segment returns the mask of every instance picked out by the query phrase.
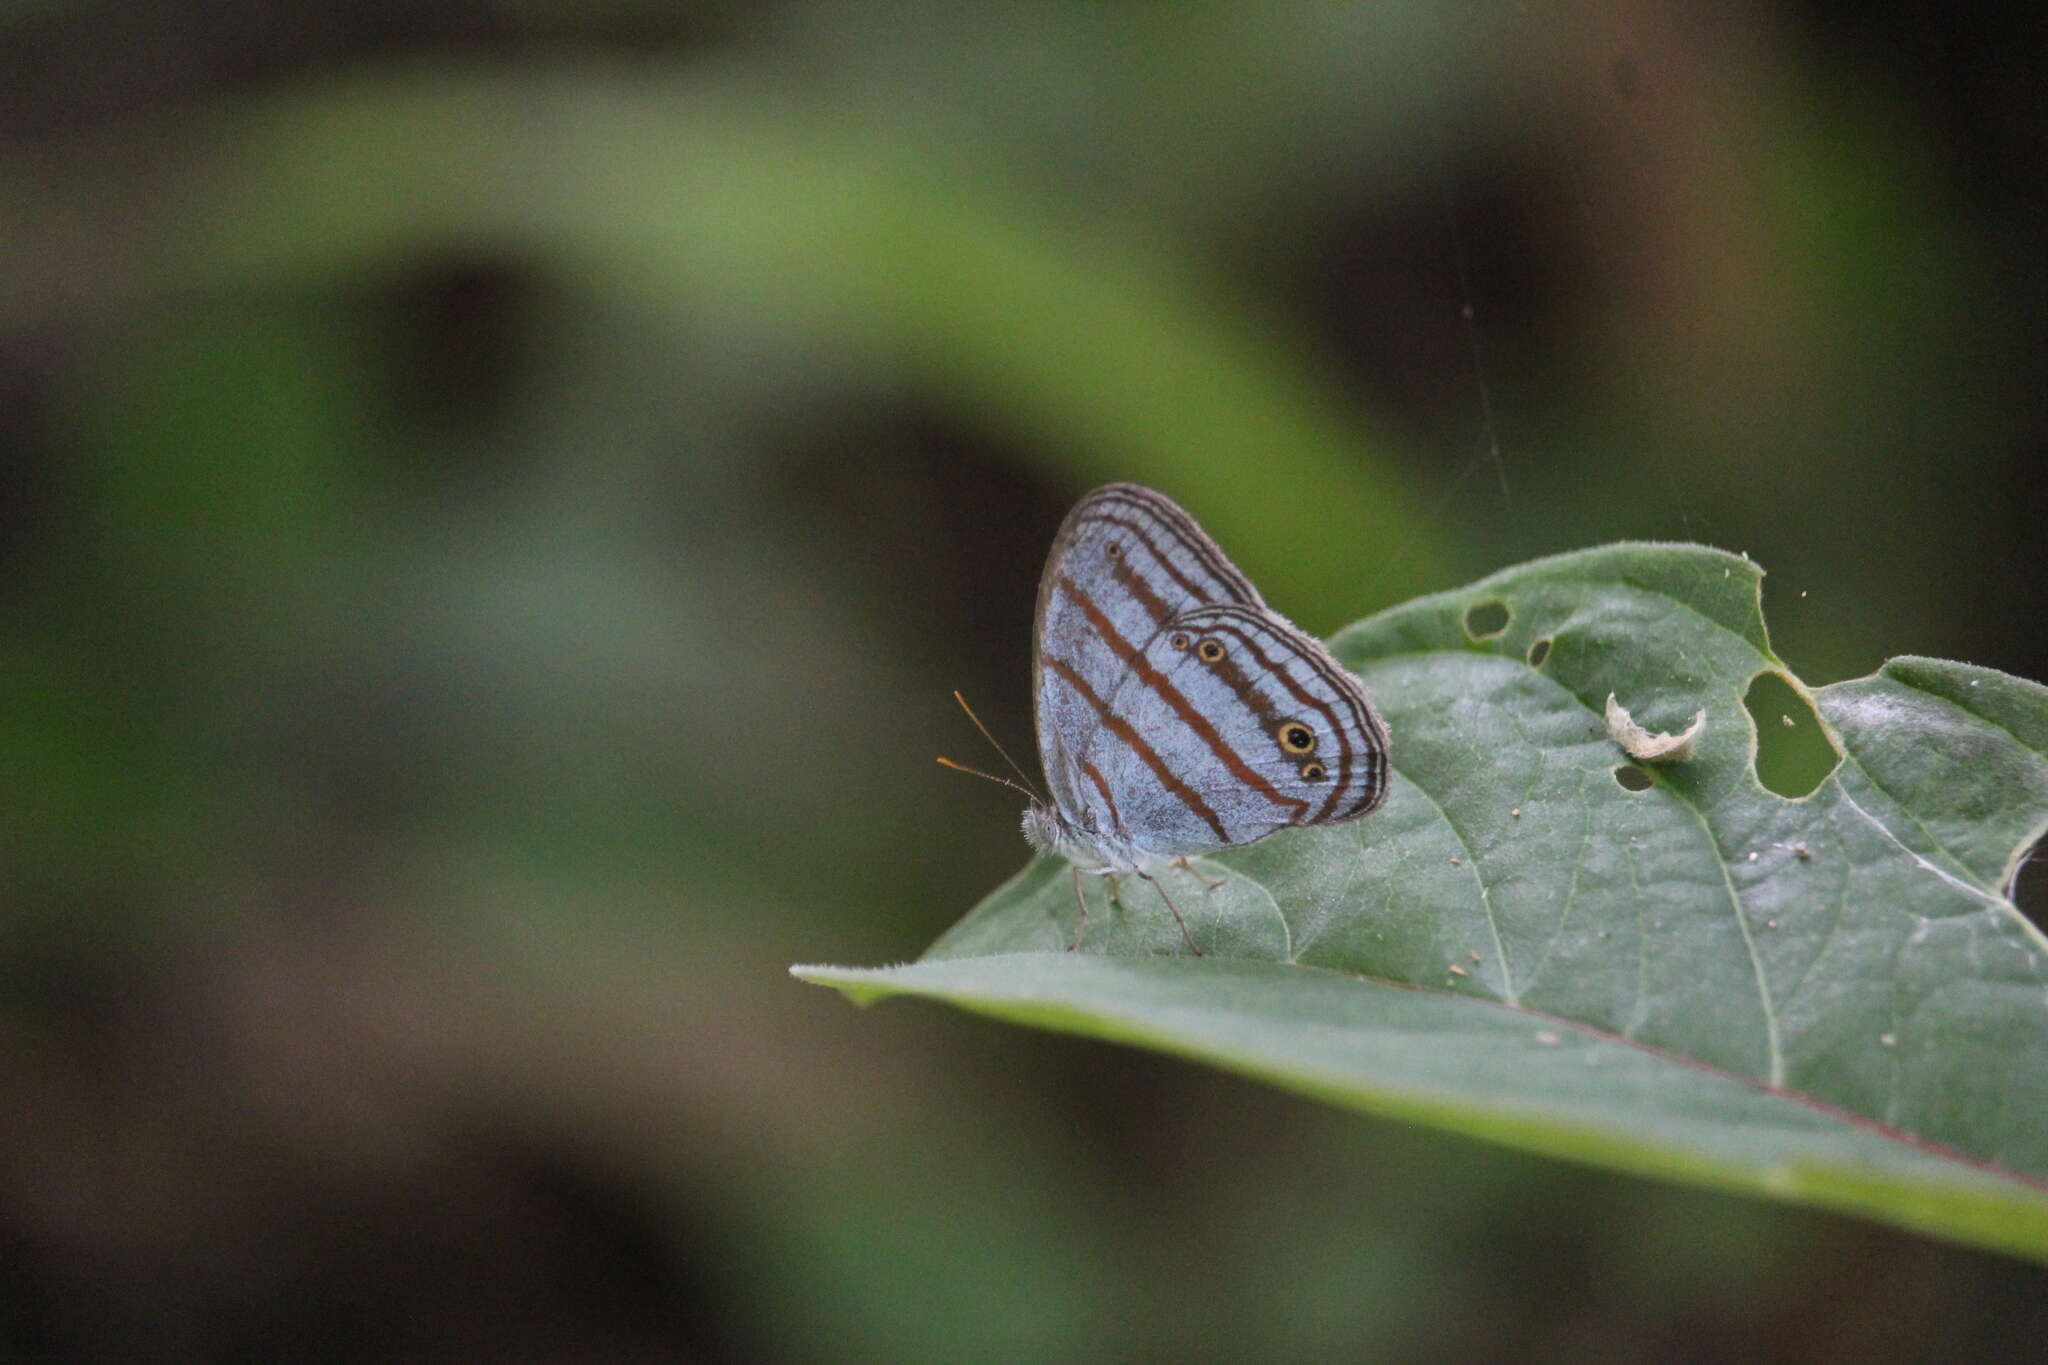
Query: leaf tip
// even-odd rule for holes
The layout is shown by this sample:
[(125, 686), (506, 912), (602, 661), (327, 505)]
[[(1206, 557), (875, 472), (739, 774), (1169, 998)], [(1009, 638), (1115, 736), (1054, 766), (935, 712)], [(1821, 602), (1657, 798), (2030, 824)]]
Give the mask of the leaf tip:
[(792, 964), (788, 969), (791, 976), (807, 983), (836, 989), (856, 1006), (866, 1007), (894, 993), (892, 988), (875, 982), (873, 978), (881, 973), (876, 969), (851, 968), (817, 964)]

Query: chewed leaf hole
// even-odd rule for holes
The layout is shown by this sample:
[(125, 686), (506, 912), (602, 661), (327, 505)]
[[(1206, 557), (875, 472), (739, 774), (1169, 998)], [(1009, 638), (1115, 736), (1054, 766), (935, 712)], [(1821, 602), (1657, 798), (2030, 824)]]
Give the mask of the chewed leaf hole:
[(1547, 659), (1552, 645), (1552, 638), (1546, 636), (1533, 641), (1527, 651), (1527, 662), (1531, 668), (1541, 668)]
[(2048, 844), (2037, 843), (2020, 863), (2008, 889), (2008, 896), (2027, 919), (2038, 929), (2048, 931)]
[(1470, 639), (1477, 641), (1495, 638), (1505, 631), (1511, 619), (1511, 612), (1505, 603), (1498, 600), (1488, 600), (1474, 605), (1466, 610), (1463, 621), (1465, 632)]
[(1648, 772), (1641, 768), (1631, 764), (1623, 764), (1614, 768), (1614, 777), (1617, 783), (1625, 789), (1634, 792), (1644, 791), (1654, 785), (1654, 780)]
[(1840, 759), (1824, 731), (1810, 703), (1778, 672), (1763, 672), (1756, 677), (1743, 701), (1757, 732), (1757, 777), (1765, 788), (1782, 797), (1797, 799), (1810, 795), (1833, 771)]

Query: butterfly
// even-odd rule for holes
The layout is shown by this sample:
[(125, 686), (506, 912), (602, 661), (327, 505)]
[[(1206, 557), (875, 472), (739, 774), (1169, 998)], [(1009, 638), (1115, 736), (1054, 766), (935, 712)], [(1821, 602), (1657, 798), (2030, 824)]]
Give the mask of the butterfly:
[[(1164, 858), (1190, 869), (1188, 857), (1251, 844), (1283, 829), (1348, 822), (1376, 810), (1387, 795), (1389, 736), (1365, 689), (1319, 642), (1276, 613), (1185, 510), (1153, 489), (1117, 482), (1091, 491), (1069, 512), (1056, 536), (1040, 581), (1034, 625), (1034, 696), (1037, 739), (1049, 799), (1034, 798), (1022, 821), (1027, 842), (1070, 859), (1080, 916), (1071, 948), (1078, 945), (1088, 917), (1080, 873), (1134, 874), (1158, 887), (1144, 865)], [(1184, 918), (1166, 897), (1190, 950), (1200, 955)]]

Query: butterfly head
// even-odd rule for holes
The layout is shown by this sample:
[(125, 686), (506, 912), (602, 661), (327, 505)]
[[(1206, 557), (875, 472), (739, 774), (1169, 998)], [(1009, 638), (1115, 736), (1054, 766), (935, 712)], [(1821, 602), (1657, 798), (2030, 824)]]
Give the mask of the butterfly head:
[(1023, 836), (1034, 850), (1060, 852), (1070, 842), (1058, 812), (1048, 804), (1033, 800), (1025, 812), (1022, 821)]

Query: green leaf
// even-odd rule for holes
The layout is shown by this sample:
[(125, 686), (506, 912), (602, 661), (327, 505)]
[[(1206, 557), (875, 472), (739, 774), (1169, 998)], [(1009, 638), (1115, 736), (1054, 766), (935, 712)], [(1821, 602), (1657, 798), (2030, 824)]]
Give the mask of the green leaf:
[[(1620, 545), (1540, 561), (1380, 614), (1337, 635), (1333, 651), (1366, 682), (1390, 725), (1396, 780), (1385, 808), (1361, 822), (1288, 834), (1196, 865), (1217, 887), (1175, 870), (1160, 874), (1207, 956), (1184, 955), (1171, 915), (1148, 886), (1127, 879), (1115, 904), (1098, 878), (1084, 879), (1091, 917), (1081, 952), (1061, 952), (1076, 920), (1074, 882), (1059, 859), (1036, 859), (913, 963), (886, 969), (796, 968), (863, 1001), (897, 993), (929, 996), (1013, 1020), (1148, 1046), (1209, 1061), (1341, 1104), (1622, 1169), (1811, 1202), (2048, 1260), (2048, 944), (2007, 897), (2017, 864), (2048, 821), (2048, 689), (1988, 670), (1931, 659), (1896, 658), (1873, 676), (1808, 692), (1771, 653), (1760, 608), (1761, 571), (1745, 559), (1692, 546)], [(1811, 700), (1842, 762), (1808, 797), (1788, 800), (1759, 785), (1746, 691), (1768, 671)], [(1651, 766), (1629, 762), (1602, 719), (1610, 692), (1649, 730), (1680, 730), (1703, 708), (1707, 720), (1690, 759)]]

